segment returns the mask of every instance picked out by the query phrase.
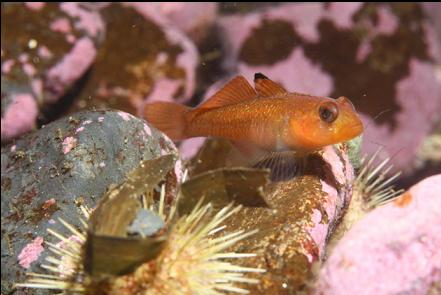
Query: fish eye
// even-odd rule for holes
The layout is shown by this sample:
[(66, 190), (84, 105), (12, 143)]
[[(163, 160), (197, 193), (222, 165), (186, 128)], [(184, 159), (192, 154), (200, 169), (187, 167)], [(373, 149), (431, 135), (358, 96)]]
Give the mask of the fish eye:
[(328, 123), (331, 123), (335, 121), (338, 116), (338, 106), (333, 102), (325, 102), (321, 104), (319, 108), (319, 115), (321, 119), (322, 120)]

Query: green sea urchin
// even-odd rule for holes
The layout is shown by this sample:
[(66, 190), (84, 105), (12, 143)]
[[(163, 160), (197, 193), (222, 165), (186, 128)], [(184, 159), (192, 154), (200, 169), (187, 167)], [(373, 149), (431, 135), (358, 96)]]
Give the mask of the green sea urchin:
[[(156, 259), (143, 263), (131, 273), (120, 276), (114, 276), (103, 280), (85, 272), (83, 267), (84, 261), (84, 247), (87, 237), (87, 223), (81, 219), (82, 228), (78, 229), (61, 219), (58, 220), (71, 233), (69, 237), (49, 229), (50, 234), (61, 241), (57, 244), (46, 243), (53, 255), (47, 258), (48, 264), (42, 265), (50, 274), (29, 273), (30, 278), (24, 283), (15, 285), (19, 287), (60, 290), (64, 293), (90, 293), (99, 290), (100, 294), (220, 294), (226, 292), (232, 292), (246, 294), (247, 290), (236, 286), (237, 283), (243, 283), (256, 284), (259, 280), (245, 277), (245, 273), (252, 272), (257, 273), (264, 272), (264, 269), (244, 267), (228, 262), (234, 259), (252, 257), (256, 254), (244, 253), (223, 252), (229, 247), (255, 233), (256, 231), (245, 232), (243, 230), (231, 233), (222, 233), (225, 229), (222, 223), (240, 210), (241, 206), (234, 207), (232, 203), (215, 213), (211, 203), (203, 205), (202, 199), (190, 213), (177, 219), (173, 218), (176, 212), (177, 199), (165, 214), (165, 187), (162, 186), (159, 203), (154, 205), (153, 198), (143, 197), (143, 207), (153, 211), (163, 218), (169, 228), (169, 233), (166, 245)], [(85, 217), (89, 216), (88, 210), (84, 209)]]
[(387, 157), (377, 165), (375, 164), (378, 159), (378, 156), (382, 149), (380, 148), (370, 157), (364, 156), (361, 160), (361, 168), (357, 177), (354, 182), (354, 186), (355, 194), (358, 194), (362, 197), (368, 208), (373, 208), (385, 204), (401, 194), (404, 190), (395, 190), (392, 183), (400, 176), (401, 172), (397, 172), (391, 176), (388, 176), (389, 171), (393, 168), (393, 164), (389, 164), (391, 157)]
[(243, 267), (231, 263), (225, 260), (235, 259), (255, 256), (255, 254), (222, 252), (227, 248), (255, 233), (256, 231), (247, 232), (239, 231), (227, 234), (219, 234), (226, 228), (221, 225), (225, 220), (240, 210), (241, 206), (228, 205), (212, 216), (212, 207), (210, 203), (202, 206), (200, 202), (189, 215), (182, 217), (174, 224), (165, 247), (153, 265), (143, 264), (131, 275), (120, 277), (112, 282), (110, 288), (116, 294), (127, 294), (134, 291), (138, 294), (221, 294), (225, 291), (244, 294), (248, 293), (246, 289), (236, 287), (234, 283), (258, 283), (258, 280), (244, 277), (244, 273), (251, 272), (263, 272), (263, 269)]

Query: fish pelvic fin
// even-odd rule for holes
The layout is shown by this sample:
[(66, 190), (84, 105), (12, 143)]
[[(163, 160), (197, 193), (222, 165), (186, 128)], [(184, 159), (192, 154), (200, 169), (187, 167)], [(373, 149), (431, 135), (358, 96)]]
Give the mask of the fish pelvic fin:
[(234, 148), (230, 152), (227, 158), (226, 165), (230, 167), (243, 166), (261, 169), (266, 169), (270, 170), (270, 180), (274, 182), (285, 181), (292, 179), (303, 174), (306, 169), (308, 153), (293, 150), (273, 151), (265, 150), (253, 144), (241, 141), (230, 141)]
[(168, 102), (157, 102), (155, 103), (147, 104), (144, 108), (144, 117), (147, 121), (149, 123), (159, 130), (167, 135), (171, 140), (176, 141), (182, 140), (188, 137), (185, 133), (186, 128), (187, 124), (187, 115), (192, 108), (186, 106), (174, 103)]
[(270, 177), (271, 181), (276, 182), (289, 180), (295, 177), (300, 175), (304, 172), (306, 164), (306, 157), (293, 151), (283, 151), (281, 152), (271, 152), (266, 155), (253, 165), (253, 168), (268, 169), (270, 170)]
[(238, 103), (249, 99), (253, 99), (257, 97), (257, 93), (253, 88), (243, 76), (238, 76), (229, 82), (209, 99), (196, 108), (199, 110), (216, 108), (224, 106)]

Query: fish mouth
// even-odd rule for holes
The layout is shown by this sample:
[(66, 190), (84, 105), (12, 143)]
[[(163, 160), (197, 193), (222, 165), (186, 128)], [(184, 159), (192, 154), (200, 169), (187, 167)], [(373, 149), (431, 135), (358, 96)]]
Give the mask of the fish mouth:
[(343, 129), (342, 132), (341, 136), (337, 136), (337, 138), (339, 137), (340, 141), (345, 141), (350, 140), (360, 135), (364, 130), (364, 126), (362, 122), (360, 121), (353, 124)]
[(361, 121), (357, 123), (352, 126), (350, 127), (352, 127), (351, 130), (357, 131), (361, 133), (364, 131), (364, 126), (362, 122)]
[(363, 133), (364, 129), (364, 126), (362, 122), (360, 121), (359, 123), (352, 125), (350, 129), (348, 131), (348, 136), (350, 136), (350, 139), (355, 137), (358, 136)]

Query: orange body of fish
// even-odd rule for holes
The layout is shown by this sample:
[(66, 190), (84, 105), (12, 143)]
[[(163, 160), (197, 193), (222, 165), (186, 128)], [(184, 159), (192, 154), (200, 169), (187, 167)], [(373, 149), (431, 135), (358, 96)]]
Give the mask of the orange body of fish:
[(182, 105), (171, 103), (159, 102), (146, 105), (144, 115), (148, 122), (166, 134), (173, 140), (180, 140), (193, 137), (210, 136), (226, 138), (237, 144), (250, 144), (267, 151), (281, 151), (285, 150), (312, 151), (333, 144), (349, 140), (359, 135), (363, 130), (363, 125), (351, 102), (345, 97), (334, 99), (297, 93), (290, 93), (281, 86), (259, 73), (255, 75), (255, 89), (250, 85), (245, 78), (239, 76), (232, 80), (212, 97), (194, 109)]

